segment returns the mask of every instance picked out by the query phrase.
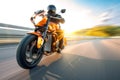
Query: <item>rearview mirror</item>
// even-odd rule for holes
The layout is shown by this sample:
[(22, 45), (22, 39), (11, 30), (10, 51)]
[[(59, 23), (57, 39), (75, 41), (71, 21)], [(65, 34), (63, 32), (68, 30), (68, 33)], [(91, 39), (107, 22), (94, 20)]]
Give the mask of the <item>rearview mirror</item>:
[(61, 12), (61, 13), (65, 13), (66, 11), (66, 9), (62, 9)]
[(39, 14), (45, 11), (43, 10), (38, 10), (33, 13), (35, 14)]

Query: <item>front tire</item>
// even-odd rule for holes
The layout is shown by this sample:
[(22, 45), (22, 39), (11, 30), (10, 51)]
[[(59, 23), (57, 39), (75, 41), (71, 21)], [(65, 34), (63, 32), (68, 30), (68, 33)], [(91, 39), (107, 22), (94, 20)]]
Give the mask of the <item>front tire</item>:
[(29, 69), (35, 67), (40, 61), (43, 55), (43, 53), (37, 54), (38, 49), (37, 48), (36, 44), (37, 40), (37, 36), (32, 34), (28, 34), (28, 35), (24, 37), (24, 38), (20, 43), (18, 46), (16, 56), (17, 62), (19, 66), (25, 69)]

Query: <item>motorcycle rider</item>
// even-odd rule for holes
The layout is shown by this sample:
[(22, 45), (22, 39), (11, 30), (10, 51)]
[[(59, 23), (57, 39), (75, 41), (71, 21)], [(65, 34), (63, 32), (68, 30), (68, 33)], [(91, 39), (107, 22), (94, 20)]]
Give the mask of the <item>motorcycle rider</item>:
[[(62, 16), (58, 14), (56, 14), (56, 9), (55, 5), (50, 5), (47, 7), (47, 11), (48, 10), (46, 15), (45, 16), (45, 11), (44, 10), (40, 10), (34, 14), (31, 18), (31, 22), (37, 27), (41, 27), (44, 26), (47, 20), (47, 15), (49, 15), (53, 17), (54, 17), (56, 18), (51, 18), (48, 29), (48, 33), (52, 33), (52, 43), (51, 48), (52, 52), (55, 52), (56, 50), (56, 43), (59, 38), (59, 46), (58, 44), (59, 48), (58, 51), (60, 54), (62, 47), (63, 49), (63, 35), (64, 37), (63, 33), (64, 34), (62, 29), (60, 27), (59, 23), (64, 23), (65, 22), (64, 18), (60, 17)], [(35, 20), (36, 16), (42, 16), (42, 20), (40, 21), (36, 24), (35, 23), (34, 18)]]

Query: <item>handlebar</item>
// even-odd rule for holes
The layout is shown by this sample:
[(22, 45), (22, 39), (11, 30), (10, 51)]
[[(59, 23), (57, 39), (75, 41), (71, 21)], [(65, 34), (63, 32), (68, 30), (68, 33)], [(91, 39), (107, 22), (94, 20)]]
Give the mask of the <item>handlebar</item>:
[(37, 10), (39, 11), (35, 11), (34, 14), (39, 14), (45, 12), (44, 10)]
[(50, 16), (48, 17), (56, 19), (61, 19), (61, 18)]

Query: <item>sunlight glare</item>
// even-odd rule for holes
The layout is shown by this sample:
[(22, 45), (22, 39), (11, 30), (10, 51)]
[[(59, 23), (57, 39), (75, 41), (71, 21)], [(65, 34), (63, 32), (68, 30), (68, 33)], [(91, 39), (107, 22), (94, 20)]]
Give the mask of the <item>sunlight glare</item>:
[[(59, 12), (61, 8), (62, 9), (66, 9), (66, 13), (61, 15), (65, 18), (65, 23), (61, 25), (62, 29), (64, 29), (66, 33), (70, 33), (77, 30), (83, 29), (90, 28), (101, 23), (104, 18), (105, 17), (99, 18), (99, 16), (94, 15), (92, 10), (88, 8), (82, 6), (75, 3), (74, 0), (59, 0), (61, 1), (55, 0), (51, 0), (53, 1), (47, 0), (42, 1), (40, 0), (35, 0), (37, 1), (31, 0), (24, 0), (26, 1), (22, 0), (18, 1), (14, 0), (7, 2), (9, 0), (4, 0), (1, 4), (1, 14), (0, 17), (1, 18), (0, 22), (8, 23), (12, 24), (17, 25), (28, 27), (32, 27), (33, 29), (33, 25), (30, 21), (30, 18), (35, 10), (45, 9), (46, 11), (47, 6), (50, 4), (55, 4), (57, 8), (57, 12)], [(2, 5), (2, 4), (6, 4), (6, 1), (10, 9), (8, 11), (8, 7), (5, 7), (5, 5)], [(14, 5), (10, 2), (14, 2), (15, 3)], [(105, 12), (103, 16), (106, 15), (107, 13), (105, 14)], [(9, 13), (9, 14), (6, 13), (10, 12)], [(26, 4), (26, 3), (27, 3), (27, 7)], [(28, 2), (30, 3), (28, 3), (26, 2)], [(16, 8), (17, 6), (17, 10)], [(9, 4), (10, 3), (12, 4)], [(3, 8), (4, 7), (4, 10)]]

